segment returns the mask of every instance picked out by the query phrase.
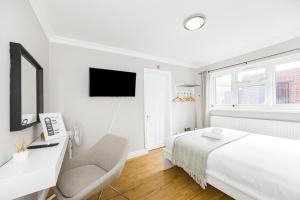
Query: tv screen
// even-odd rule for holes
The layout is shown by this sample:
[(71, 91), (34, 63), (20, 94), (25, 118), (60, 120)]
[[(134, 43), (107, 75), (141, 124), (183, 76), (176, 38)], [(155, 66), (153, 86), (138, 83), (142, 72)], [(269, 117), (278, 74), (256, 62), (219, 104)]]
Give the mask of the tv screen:
[(90, 83), (89, 93), (91, 97), (100, 96), (104, 97), (105, 96), (116, 97), (120, 97), (124, 96), (131, 97), (135, 96), (136, 77), (136, 73), (130, 72), (119, 71), (103, 69), (95, 68), (90, 68), (89, 71), (89, 79)]

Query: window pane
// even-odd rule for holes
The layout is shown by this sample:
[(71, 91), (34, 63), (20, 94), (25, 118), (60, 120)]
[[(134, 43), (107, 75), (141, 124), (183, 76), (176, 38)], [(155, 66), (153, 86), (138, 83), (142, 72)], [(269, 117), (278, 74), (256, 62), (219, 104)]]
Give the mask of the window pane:
[(231, 104), (231, 76), (229, 73), (228, 75), (224, 75), (216, 78), (216, 104)]
[(254, 68), (252, 69), (247, 70), (239, 72), (238, 73), (238, 81), (240, 82), (254, 80), (264, 78), (266, 77), (266, 69), (264, 68)]
[(276, 103), (279, 104), (300, 104), (300, 61), (296, 62), (292, 62), (276, 66), (275, 70), (276, 74), (275, 73), (276, 93)]
[(238, 88), (238, 104), (255, 104), (253, 105), (264, 104), (265, 102), (265, 96), (266, 86), (264, 85), (256, 85), (254, 86), (244, 87)]

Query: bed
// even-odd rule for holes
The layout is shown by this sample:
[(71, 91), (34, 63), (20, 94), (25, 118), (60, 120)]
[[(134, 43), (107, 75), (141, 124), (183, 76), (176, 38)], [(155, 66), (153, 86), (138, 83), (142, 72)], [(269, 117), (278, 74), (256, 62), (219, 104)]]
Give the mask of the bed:
[[(223, 146), (210, 153), (207, 162), (207, 167), (206, 171), (207, 177), (207, 182), (232, 197), (239, 200), (252, 200), (256, 199), (271, 200), (300, 200), (300, 141), (295, 139), (275, 137), (274, 136), (258, 134), (253, 133), (229, 144)], [(166, 168), (171, 167), (172, 150), (175, 139), (189, 132), (173, 136), (167, 139), (164, 153)], [(226, 128), (222, 128), (226, 134), (236, 131), (242, 131)]]

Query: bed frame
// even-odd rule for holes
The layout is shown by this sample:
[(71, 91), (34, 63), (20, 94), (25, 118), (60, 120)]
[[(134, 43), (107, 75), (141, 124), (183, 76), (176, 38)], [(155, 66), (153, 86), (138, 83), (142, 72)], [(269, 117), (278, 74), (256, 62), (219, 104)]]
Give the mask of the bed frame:
[[(256, 119), (242, 118), (231, 117), (215, 116), (211, 116), (211, 126), (217, 127), (221, 127), (233, 129), (250, 132), (258, 134), (270, 135), (274, 136), (295, 139), (300, 139), (300, 122), (281, 121), (269, 120)], [(215, 177), (207, 176), (207, 182), (211, 185), (237, 200), (255, 200), (255, 198), (245, 193), (238, 188), (236, 188), (231, 185), (227, 184)], [(174, 166), (171, 162), (171, 152), (168, 152), (168, 150), (164, 149), (164, 162), (165, 170)]]

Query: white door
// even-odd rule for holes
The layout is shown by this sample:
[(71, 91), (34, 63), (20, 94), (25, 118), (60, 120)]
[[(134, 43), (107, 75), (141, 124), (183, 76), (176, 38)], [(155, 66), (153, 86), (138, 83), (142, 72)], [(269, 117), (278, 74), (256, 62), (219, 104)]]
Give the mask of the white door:
[(165, 71), (145, 69), (144, 72), (144, 98), (145, 104), (144, 108), (145, 114), (145, 147), (149, 150), (159, 148), (164, 146), (164, 139), (170, 135), (171, 131), (171, 73)]

